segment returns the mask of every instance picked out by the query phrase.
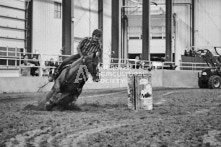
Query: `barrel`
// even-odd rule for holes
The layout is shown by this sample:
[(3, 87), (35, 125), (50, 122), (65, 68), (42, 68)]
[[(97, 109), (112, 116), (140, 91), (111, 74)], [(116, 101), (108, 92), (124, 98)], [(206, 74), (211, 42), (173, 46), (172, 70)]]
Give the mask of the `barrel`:
[(150, 72), (145, 74), (128, 74), (127, 78), (128, 80), (128, 108), (134, 110), (152, 110), (153, 108), (152, 88), (151, 76)]

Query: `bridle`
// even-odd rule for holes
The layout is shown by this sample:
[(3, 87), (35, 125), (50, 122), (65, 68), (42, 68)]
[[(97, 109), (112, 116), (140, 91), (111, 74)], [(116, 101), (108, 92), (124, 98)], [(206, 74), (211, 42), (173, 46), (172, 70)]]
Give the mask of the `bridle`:
[[(91, 65), (92, 67), (91, 72), (89, 71), (91, 74), (93, 76), (97, 74), (98, 74), (97, 71), (98, 62), (93, 60), (97, 60), (93, 58), (98, 58), (96, 57), (92, 57), (92, 59), (91, 63), (88, 64), (93, 64)], [(88, 68), (87, 64), (89, 63), (87, 62), (86, 61), (84, 56), (83, 59), (83, 65), (84, 65)], [(94, 67), (95, 66), (97, 67)]]

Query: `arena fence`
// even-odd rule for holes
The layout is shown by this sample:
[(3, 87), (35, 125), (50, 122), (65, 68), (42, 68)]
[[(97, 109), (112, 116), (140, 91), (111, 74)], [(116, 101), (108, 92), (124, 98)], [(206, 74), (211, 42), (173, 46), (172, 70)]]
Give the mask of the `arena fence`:
[[(18, 50), (12, 50), (14, 51), (6, 50), (0, 50), (0, 69), (2, 70), (15, 69), (19, 70), (20, 76), (22, 76), (22, 72), (25, 68), (28, 72), (36, 72), (34, 76), (47, 76), (61, 63), (63, 59), (69, 56), (70, 55), (54, 55), (40, 54), (26, 53), (22, 51)], [(193, 71), (201, 70), (208, 67), (206, 63), (186, 62), (180, 62), (176, 65), (175, 62), (169, 62), (149, 61), (143, 60), (129, 59), (125, 59), (111, 58), (109, 64), (101, 64), (100, 67), (102, 69), (139, 69), (166, 70), (195, 70)], [(27, 60), (29, 64), (30, 65), (25, 65), (23, 64), (25, 60)], [(27, 55), (29, 59), (25, 59), (24, 60), (24, 55)], [(29, 74), (27, 74), (23, 76), (25, 76), (29, 75)], [(31, 75), (33, 75), (33, 73), (30, 74)]]

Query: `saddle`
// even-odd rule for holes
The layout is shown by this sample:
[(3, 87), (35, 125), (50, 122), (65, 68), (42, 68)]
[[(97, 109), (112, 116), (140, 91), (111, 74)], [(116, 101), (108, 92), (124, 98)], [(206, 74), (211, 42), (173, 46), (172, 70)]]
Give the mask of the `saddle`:
[(68, 64), (64, 66), (59, 70), (55, 69), (57, 70), (54, 72), (52, 76), (53, 80), (56, 80), (63, 70), (71, 65), (72, 64)]

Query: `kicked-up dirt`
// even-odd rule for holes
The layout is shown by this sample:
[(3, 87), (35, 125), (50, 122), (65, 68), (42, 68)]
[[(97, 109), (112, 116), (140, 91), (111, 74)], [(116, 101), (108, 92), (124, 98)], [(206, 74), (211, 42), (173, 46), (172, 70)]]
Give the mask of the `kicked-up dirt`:
[(0, 94), (0, 146), (15, 147), (49, 147), (53, 146), (58, 147), (145, 147), (221, 147), (221, 92), (219, 89), (215, 90), (205, 89), (182, 89), (160, 88), (153, 88), (153, 97), (154, 109), (151, 111), (133, 111), (128, 109), (127, 104), (127, 89), (93, 90), (85, 90), (79, 98), (76, 103), (69, 107), (68, 110), (58, 111), (45, 111), (37, 107), (39, 101), (45, 99), (46, 93), (22, 93)]

